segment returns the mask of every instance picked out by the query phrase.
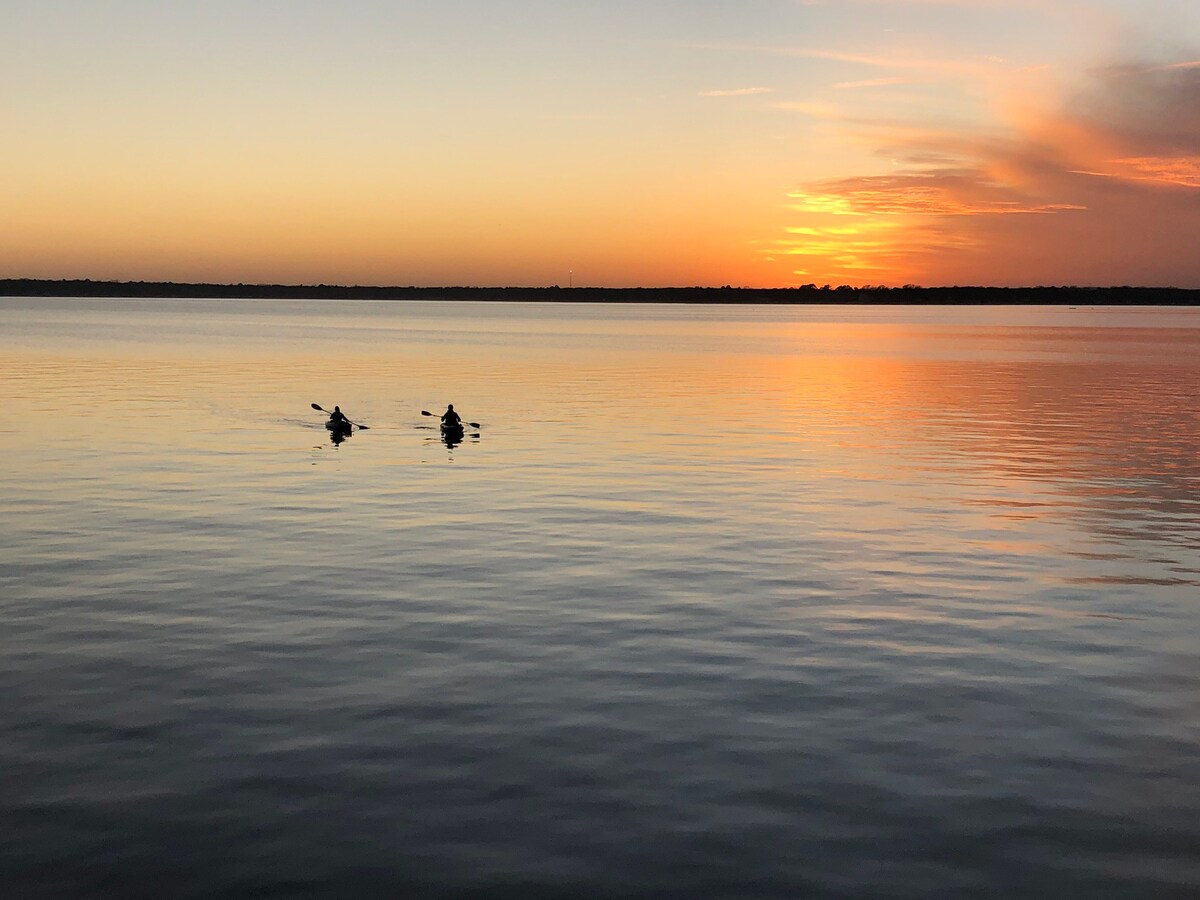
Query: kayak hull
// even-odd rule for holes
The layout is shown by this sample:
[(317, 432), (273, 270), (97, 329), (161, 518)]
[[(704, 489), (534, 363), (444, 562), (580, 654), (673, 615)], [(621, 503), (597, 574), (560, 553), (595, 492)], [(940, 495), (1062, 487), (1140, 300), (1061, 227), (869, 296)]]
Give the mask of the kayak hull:
[(330, 420), (325, 423), (325, 427), (333, 434), (347, 435), (351, 434), (352, 426), (344, 422), (337, 422)]

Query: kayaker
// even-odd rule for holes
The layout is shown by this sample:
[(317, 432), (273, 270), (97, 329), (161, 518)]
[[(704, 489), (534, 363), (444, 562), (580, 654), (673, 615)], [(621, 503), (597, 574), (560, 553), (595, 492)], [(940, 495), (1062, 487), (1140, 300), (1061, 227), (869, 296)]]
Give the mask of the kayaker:
[(334, 411), (330, 415), (330, 422), (336, 425), (344, 427), (348, 426), (349, 420), (341, 412), (339, 407), (335, 405)]
[(446, 411), (441, 417), (442, 424), (446, 427), (453, 428), (461, 427), (461, 417), (455, 412), (452, 404), (449, 404)]

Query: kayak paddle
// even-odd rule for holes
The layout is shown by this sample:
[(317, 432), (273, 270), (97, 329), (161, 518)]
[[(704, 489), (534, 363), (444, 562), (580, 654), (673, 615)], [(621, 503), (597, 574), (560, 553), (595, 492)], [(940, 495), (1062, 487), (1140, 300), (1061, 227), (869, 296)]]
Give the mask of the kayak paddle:
[[(481, 427), (479, 423), (473, 422), (461, 422), (461, 424), (477, 429)], [(434, 417), (434, 414), (430, 412), (425, 410), (421, 410), (421, 413), (423, 416)]]
[[(359, 428), (361, 430), (369, 430), (369, 426), (363, 425), (353, 422), (347, 418), (346, 420), (349, 424)], [(312, 409), (327, 413), (330, 411), (325, 410), (316, 403), (311, 403)]]

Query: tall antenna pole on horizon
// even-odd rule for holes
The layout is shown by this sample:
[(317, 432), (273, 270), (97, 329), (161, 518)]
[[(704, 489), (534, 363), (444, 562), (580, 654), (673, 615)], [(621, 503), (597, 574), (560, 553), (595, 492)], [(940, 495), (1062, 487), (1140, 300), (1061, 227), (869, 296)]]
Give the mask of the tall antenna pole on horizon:
[(569, 270), (569, 287), (573, 289), (573, 270)]

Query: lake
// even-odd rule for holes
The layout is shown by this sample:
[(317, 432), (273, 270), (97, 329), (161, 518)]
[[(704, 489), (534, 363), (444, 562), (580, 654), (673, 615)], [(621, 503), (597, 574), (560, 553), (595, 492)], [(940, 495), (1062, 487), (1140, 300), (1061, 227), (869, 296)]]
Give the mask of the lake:
[[(825, 898), (1193, 898), (1200, 886), (1200, 308), (701, 306), (320, 301), (44, 300), (0, 298), (0, 365), (6, 402), (0, 558), (0, 872), (10, 897)], [(433, 425), (448, 402), (479, 427), (449, 445)], [(337, 443), (312, 402), (370, 426)]]

